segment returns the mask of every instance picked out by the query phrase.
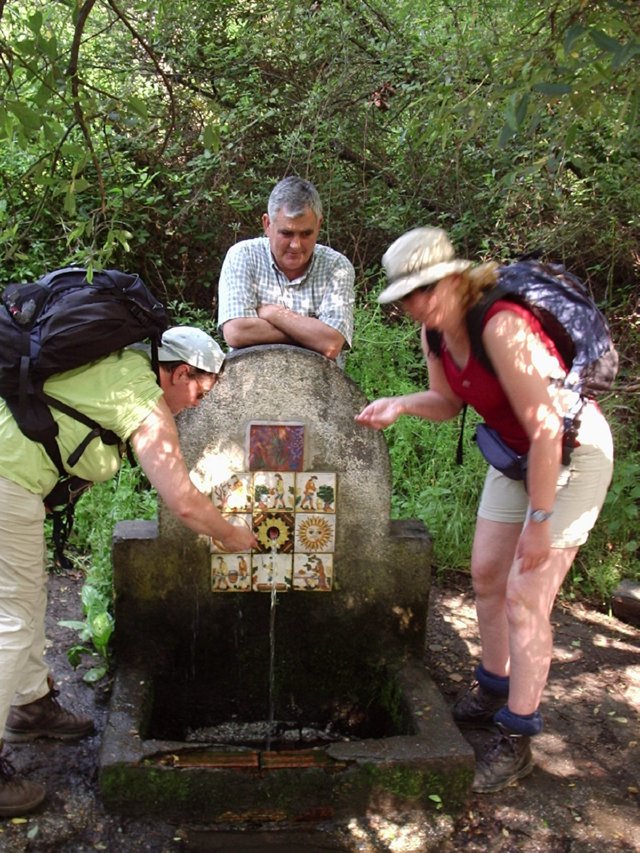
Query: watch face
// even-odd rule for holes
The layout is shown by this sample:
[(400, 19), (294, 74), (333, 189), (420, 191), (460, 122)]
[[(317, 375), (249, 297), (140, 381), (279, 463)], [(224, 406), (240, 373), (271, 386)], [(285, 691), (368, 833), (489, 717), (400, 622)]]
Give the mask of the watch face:
[(550, 518), (552, 513), (541, 510), (536, 510), (532, 512), (530, 517), (533, 522), (540, 523), (545, 521)]

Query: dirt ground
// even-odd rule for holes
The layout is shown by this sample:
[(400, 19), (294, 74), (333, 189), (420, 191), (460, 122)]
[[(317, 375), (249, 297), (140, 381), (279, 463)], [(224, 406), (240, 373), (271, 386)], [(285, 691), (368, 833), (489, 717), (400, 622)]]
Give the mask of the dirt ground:
[[(97, 734), (73, 745), (43, 741), (10, 749), (10, 757), (17, 769), (46, 784), (49, 794), (40, 810), (24, 818), (0, 820), (0, 851), (64, 851), (70, 853), (101, 850), (106, 851), (275, 851), (291, 853), (342, 851), (405, 853), (475, 851), (498, 853), (586, 853), (640, 851), (640, 725), (640, 630), (579, 604), (559, 601), (554, 611), (555, 660), (544, 700), (545, 731), (533, 743), (537, 767), (525, 782), (494, 795), (471, 795), (464, 811), (453, 819), (442, 813), (427, 821), (419, 814), (402, 814), (390, 819), (373, 813), (342, 825), (221, 827), (201, 826), (195, 821), (173, 824), (139, 818), (126, 819), (107, 813), (101, 803), (97, 781), (99, 749), (107, 712), (109, 684), (89, 688), (81, 678), (91, 663), (89, 659), (74, 672), (67, 663), (66, 650), (77, 640), (74, 632), (60, 626), (59, 620), (80, 618), (81, 578), (70, 574), (51, 577), (47, 657), (65, 705), (94, 716)], [(452, 702), (471, 674), (479, 649), (472, 599), (467, 578), (460, 576), (432, 589), (426, 663), (448, 702)], [(475, 748), (481, 749), (483, 735), (469, 736)]]

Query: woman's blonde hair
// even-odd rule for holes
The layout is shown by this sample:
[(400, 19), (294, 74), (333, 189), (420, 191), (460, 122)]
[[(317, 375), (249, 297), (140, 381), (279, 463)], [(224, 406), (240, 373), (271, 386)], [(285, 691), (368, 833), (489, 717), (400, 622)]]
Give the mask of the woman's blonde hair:
[(462, 306), (465, 312), (478, 302), (484, 292), (495, 285), (498, 279), (498, 271), (499, 265), (495, 262), (487, 262), (459, 273), (461, 279), (460, 286), (460, 290), (462, 301)]

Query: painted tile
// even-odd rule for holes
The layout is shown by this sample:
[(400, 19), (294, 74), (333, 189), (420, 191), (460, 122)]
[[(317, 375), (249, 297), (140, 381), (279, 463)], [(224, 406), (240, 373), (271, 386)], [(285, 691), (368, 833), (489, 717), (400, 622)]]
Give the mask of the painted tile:
[(319, 512), (336, 513), (336, 473), (310, 472), (296, 473), (296, 495), (295, 499), (297, 512)]
[(324, 592), (331, 591), (333, 584), (333, 554), (329, 553), (310, 554), (295, 553), (293, 564), (293, 591), (311, 591)]
[(271, 592), (275, 580), (276, 592), (287, 592), (291, 587), (292, 565), (292, 554), (275, 554), (271, 553), (261, 554), (254, 553), (252, 559), (252, 590), (262, 592)]
[(248, 450), (249, 470), (254, 471), (260, 470), (271, 471), (302, 471), (304, 466), (304, 425), (299, 423), (272, 423), (256, 422), (249, 425), (248, 430)]
[(252, 508), (251, 473), (242, 473), (233, 474), (229, 479), (213, 488), (212, 499), (215, 506), (222, 512), (250, 512)]
[(335, 514), (328, 514), (295, 513), (295, 530), (294, 549), (296, 553), (300, 552), (307, 553), (333, 552), (335, 548)]
[[(334, 588), (335, 568), (334, 558), (336, 527), (336, 473), (327, 472), (280, 470), (276, 469), (236, 472), (212, 490), (212, 501), (229, 523), (251, 529), (258, 540), (258, 547), (249, 554), (226, 553), (221, 542), (211, 539), (211, 589), (215, 592), (271, 591), (274, 570), (277, 592), (304, 591), (329, 592)], [(287, 428), (301, 426), (288, 424)], [(304, 435), (292, 432), (299, 437)]]
[(251, 574), (251, 554), (230, 554), (212, 553), (211, 560), (211, 589), (215, 592), (251, 592), (252, 581)]
[(294, 549), (294, 513), (278, 512), (259, 512), (253, 514), (253, 531), (258, 541), (257, 551), (262, 553), (274, 551), (278, 553), (291, 553)]
[[(231, 524), (238, 527), (245, 526), (248, 530), (253, 530), (253, 521), (251, 513), (244, 514), (236, 513), (223, 513), (223, 516), (226, 521)], [(225, 549), (220, 541), (212, 538), (210, 539), (212, 553), (217, 552), (225, 553)]]
[(253, 509), (274, 511), (279, 510), (293, 510), (295, 505), (295, 474), (291, 472), (281, 472), (266, 471), (254, 473), (252, 483)]

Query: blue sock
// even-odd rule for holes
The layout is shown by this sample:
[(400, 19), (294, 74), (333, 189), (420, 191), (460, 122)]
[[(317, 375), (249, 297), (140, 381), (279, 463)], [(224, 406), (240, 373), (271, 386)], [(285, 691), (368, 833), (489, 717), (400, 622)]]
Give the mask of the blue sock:
[(491, 673), (484, 669), (482, 662), (477, 666), (475, 675), (478, 682), (482, 689), (499, 696), (507, 697), (509, 692), (509, 676), (498, 676)]
[(531, 714), (526, 715), (514, 714), (505, 704), (493, 717), (494, 722), (499, 723), (511, 733), (526, 736), (534, 736), (540, 734), (543, 729), (543, 719), (538, 709)]

